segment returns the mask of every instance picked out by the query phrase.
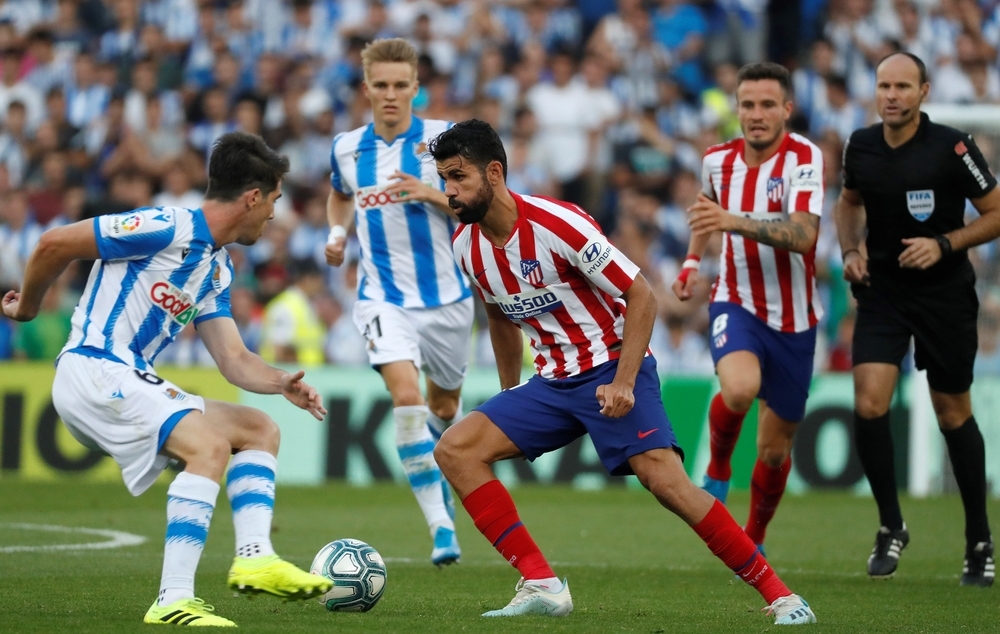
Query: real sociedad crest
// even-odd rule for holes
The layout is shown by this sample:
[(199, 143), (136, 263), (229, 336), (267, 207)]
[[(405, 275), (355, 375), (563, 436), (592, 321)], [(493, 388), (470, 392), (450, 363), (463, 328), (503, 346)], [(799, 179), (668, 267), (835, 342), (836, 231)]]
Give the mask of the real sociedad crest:
[(783, 199), (784, 191), (784, 180), (780, 177), (770, 177), (767, 183), (767, 196), (770, 201), (774, 202), (778, 202)]
[(525, 260), (521, 259), (521, 269), (522, 277), (529, 283), (533, 285), (541, 284), (543, 278), (539, 260)]

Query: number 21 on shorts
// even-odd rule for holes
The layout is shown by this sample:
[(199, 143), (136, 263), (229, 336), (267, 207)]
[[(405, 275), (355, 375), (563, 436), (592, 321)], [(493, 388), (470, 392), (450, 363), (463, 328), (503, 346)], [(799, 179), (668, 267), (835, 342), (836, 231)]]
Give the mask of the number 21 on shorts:
[(363, 335), (370, 343), (374, 339), (382, 337), (382, 332), (380, 324), (380, 320), (379, 316), (375, 316), (366, 326)]

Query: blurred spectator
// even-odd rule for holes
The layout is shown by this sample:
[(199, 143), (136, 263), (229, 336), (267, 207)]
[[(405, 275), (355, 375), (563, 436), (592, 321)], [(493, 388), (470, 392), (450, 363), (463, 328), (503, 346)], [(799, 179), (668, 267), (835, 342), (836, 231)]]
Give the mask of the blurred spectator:
[(576, 62), (572, 54), (567, 51), (559, 51), (552, 56), (550, 65), (551, 81), (540, 82), (528, 91), (525, 97), (526, 103), (536, 117), (539, 129), (538, 138), (540, 160), (559, 185), (559, 199), (582, 205), (585, 190), (589, 131), (596, 123), (590, 113), (590, 105), (587, 101), (587, 87), (572, 81), (576, 68)]
[(323, 253), (326, 243), (329, 227), (326, 212), (326, 195), (316, 195), (309, 199), (305, 205), (301, 221), (291, 234), (289, 241), (289, 255), (294, 259), (299, 260), (309, 258), (315, 259), (319, 265), (326, 261)]
[(193, 188), (187, 171), (180, 161), (173, 161), (169, 166), (163, 176), (163, 190), (153, 197), (152, 205), (156, 207), (164, 207), (171, 206), (192, 209), (200, 208), (204, 200), (204, 194)]
[(865, 109), (850, 98), (847, 83), (843, 77), (833, 76), (827, 79), (827, 91), (828, 106), (825, 110), (817, 112), (811, 120), (811, 131), (814, 137), (820, 137), (829, 130), (836, 133), (842, 143), (846, 142), (855, 130), (866, 126), (868, 117)]
[(803, 128), (807, 130), (823, 115), (829, 107), (827, 95), (827, 78), (834, 74), (833, 67), (835, 51), (828, 39), (820, 38), (813, 43), (811, 48), (809, 65), (797, 69), (792, 73), (793, 91), (793, 98), (796, 111), (803, 119)]
[(70, 68), (65, 58), (56, 58), (54, 33), (50, 29), (42, 27), (34, 30), (28, 35), (28, 52), (32, 65), (31, 69), (24, 78), (25, 82), (31, 86), (41, 95), (46, 95), (52, 88), (60, 88), (70, 81), (71, 75)]
[(265, 310), (261, 336), (260, 353), (262, 358), (271, 363), (296, 363), (304, 368), (319, 365), (324, 362), (324, 328), (311, 302), (324, 291), (325, 284), (323, 275), (315, 259), (295, 260), (293, 283), (270, 302)]
[(158, 120), (150, 123), (156, 127), (162, 126), (172, 128), (182, 123), (184, 116), (182, 99), (179, 93), (173, 90), (162, 90), (158, 75), (158, 62), (154, 58), (144, 57), (136, 61), (131, 72), (131, 87), (125, 95), (125, 122), (133, 132), (142, 132), (146, 130), (149, 117), (147, 104), (149, 100), (155, 98), (159, 103)]
[[(0, 315), (0, 361), (12, 359), (14, 350), (13, 343), (15, 332), (14, 322), (8, 319), (4, 316)], [(1, 286), (0, 290), (3, 290)]]
[(65, 345), (72, 329), (71, 322), (73, 312), (71, 306), (67, 306), (63, 298), (72, 272), (68, 272), (56, 280), (43, 297), (39, 312), (33, 320), (19, 324), (14, 343), (14, 353), (16, 357), (31, 360), (54, 360)]
[(21, 80), (21, 69), (23, 61), (23, 54), (21, 50), (16, 48), (8, 48), (0, 51), (0, 117), (4, 117), (0, 123), (5, 123), (9, 105), (13, 102), (20, 102), (24, 105), (26, 131), (34, 130), (44, 117), (45, 110), (42, 95), (37, 89), (25, 81)]
[(656, 39), (670, 54), (678, 80), (690, 91), (696, 93), (704, 89), (704, 81), (698, 59), (704, 48), (707, 25), (702, 12), (692, 4), (681, 0), (659, 0), (659, 6), (653, 17), (654, 30)]
[(617, 129), (615, 133), (616, 141), (613, 152), (613, 165), (611, 175), (611, 184), (618, 189), (632, 187), (647, 190), (661, 189), (668, 183), (673, 164), (675, 145), (672, 139), (660, 131), (656, 118), (657, 110), (653, 107), (643, 108), (642, 114), (633, 117)]
[(252, 292), (244, 287), (236, 286), (231, 288), (230, 302), (232, 316), (239, 330), (242, 340), (249, 350), (255, 353), (259, 351), (261, 331), (261, 311), (255, 302)]
[(28, 205), (26, 193), (21, 190), (11, 190), (0, 197), (0, 251), (0, 288), (15, 289), (20, 288), (24, 267), (42, 232), (42, 228), (35, 222)]
[(942, 66), (937, 70), (932, 88), (935, 101), (947, 103), (1000, 103), (1000, 76), (995, 65), (987, 63), (980, 52), (973, 37), (968, 33), (961, 33), (956, 40), (955, 57), (950, 63)]
[(354, 324), (351, 315), (346, 313), (338, 301), (333, 297), (327, 294), (321, 294), (314, 301), (318, 316), (326, 328), (326, 334), (324, 348), (327, 362), (337, 365), (352, 366), (363, 366), (368, 364), (367, 343)]
[(236, 125), (230, 116), (227, 94), (220, 88), (211, 87), (202, 94), (201, 103), (204, 118), (193, 126), (189, 134), (189, 143), (207, 159), (212, 146), (219, 137), (228, 132), (236, 130)]
[(851, 312), (844, 315), (839, 321), (836, 332), (836, 338), (830, 343), (827, 363), (825, 370), (832, 372), (851, 372), (853, 366), (852, 361), (852, 343), (856, 316)]
[(657, 361), (657, 370), (659, 374), (696, 376), (703, 375), (711, 376), (714, 372), (714, 366), (705, 337), (688, 327), (684, 316), (669, 313), (665, 319), (657, 319), (651, 339), (650, 346)]
[(9, 184), (14, 187), (19, 187), (22, 183), (28, 168), (28, 140), (25, 133), (26, 123), (26, 115), (24, 103), (16, 100), (9, 103), (0, 135), (0, 163), (4, 166)]
[(85, 51), (81, 51), (75, 61), (73, 79), (68, 85), (66, 94), (68, 119), (71, 124), (78, 128), (85, 128), (98, 120), (108, 107), (111, 94), (109, 89), (98, 82), (97, 67), (93, 56)]

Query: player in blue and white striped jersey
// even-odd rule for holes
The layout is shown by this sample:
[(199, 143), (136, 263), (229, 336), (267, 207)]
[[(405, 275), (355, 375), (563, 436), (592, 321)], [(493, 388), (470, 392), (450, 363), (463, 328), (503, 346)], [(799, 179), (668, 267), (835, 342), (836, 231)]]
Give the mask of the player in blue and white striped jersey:
[(34, 319), (47, 288), (75, 259), (96, 259), (85, 291), (74, 313), (71, 337), (57, 360), (52, 402), (71, 433), (83, 443), (111, 455), (121, 467), (126, 486), (134, 496), (146, 491), (173, 458), (186, 464), (168, 488), (166, 539), (160, 594), (144, 616), (145, 623), (234, 626), (194, 596), (194, 577), (220, 487), (218, 483), (226, 474), (236, 536), (236, 556), (229, 574), (229, 587), (244, 592), (265, 592), (287, 598), (304, 598), (328, 591), (332, 584), (324, 578), (298, 569), (275, 555), (270, 540), (279, 435), (277, 425), (262, 411), (191, 395), (156, 375), (152, 362), (186, 325), (194, 323), (225, 379), (251, 392), (282, 395), (321, 421), (326, 412), (316, 391), (301, 380), (304, 372), (290, 373), (271, 367), (246, 349), (230, 313), (228, 289), (234, 273), (224, 246), (229, 243), (252, 244), (259, 238), (272, 214), (289, 161), (268, 148), (258, 136), (231, 132), (217, 141), (209, 163), (209, 185), (202, 209), (171, 207), (149, 208), (82, 221), (45, 231), (27, 263), (21, 293), (9, 292), (2, 299), (3, 314), (20, 322)]
[[(413, 117), (411, 103), (419, 88), (416, 76), (417, 54), (413, 46), (401, 38), (372, 41), (363, 51), (364, 89), (372, 104), (374, 123), (336, 136), (331, 151), (331, 190), (327, 206), (331, 229), (326, 252), (327, 263), (338, 267), (344, 260), (347, 230), (353, 218), (361, 245), (357, 303), (354, 307), (354, 322), (368, 341), (369, 361), (382, 376), (393, 400), (397, 450), (406, 474), (428, 524), (434, 544), (431, 559), (437, 565), (455, 563), (461, 555), (454, 531), (454, 509), (448, 488), (433, 458), (434, 443), (447, 426), (461, 418), (460, 392), (468, 361), (473, 310), (470, 286), (454, 262), (450, 238), (457, 227), (434, 163), (426, 153), (427, 142), (451, 126), (448, 122)], [(426, 371), (427, 400), (420, 393), (419, 370)]]

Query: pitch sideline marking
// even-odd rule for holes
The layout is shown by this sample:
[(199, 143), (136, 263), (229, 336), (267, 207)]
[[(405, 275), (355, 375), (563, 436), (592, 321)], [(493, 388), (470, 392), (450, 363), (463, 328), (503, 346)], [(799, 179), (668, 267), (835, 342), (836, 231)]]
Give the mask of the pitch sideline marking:
[(146, 537), (125, 532), (107, 529), (100, 529), (39, 524), (17, 523), (0, 523), (0, 528), (20, 530), (42, 531), (64, 533), (80, 533), (108, 538), (108, 541), (73, 544), (59, 544), (28, 546), (0, 546), (0, 553), (55, 551), (111, 549), (139, 545), (146, 541)]

